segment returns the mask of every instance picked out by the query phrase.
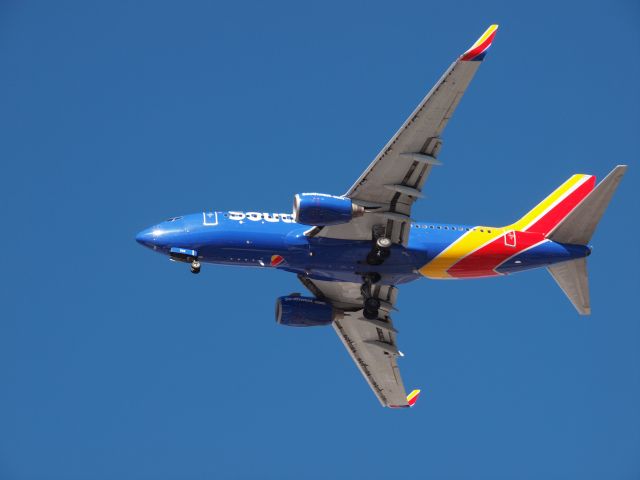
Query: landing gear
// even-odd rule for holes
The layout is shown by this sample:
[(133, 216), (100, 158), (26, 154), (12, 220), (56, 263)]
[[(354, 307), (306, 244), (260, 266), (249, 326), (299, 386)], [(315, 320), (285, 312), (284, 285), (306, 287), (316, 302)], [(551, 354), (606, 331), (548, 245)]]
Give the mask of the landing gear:
[(379, 314), (380, 302), (377, 298), (366, 298), (364, 304), (363, 315), (366, 319), (373, 320), (377, 319)]
[(363, 283), (361, 287), (361, 292), (364, 299), (363, 310), (363, 316), (369, 320), (374, 320), (378, 318), (380, 305), (380, 300), (372, 295), (372, 284), (380, 280), (380, 275), (376, 273), (364, 275), (363, 278)]
[(191, 271), (193, 274), (197, 274), (200, 273), (201, 267), (200, 261), (194, 260), (191, 262)]
[(190, 264), (191, 272), (194, 274), (199, 274), (201, 267), (200, 263), (198, 260), (198, 254), (196, 250), (178, 247), (172, 247), (169, 254), (171, 262), (172, 261)]
[(380, 265), (390, 256), (392, 243), (390, 239), (383, 236), (381, 236), (375, 239), (372, 249), (367, 256), (366, 260), (367, 264), (375, 266)]

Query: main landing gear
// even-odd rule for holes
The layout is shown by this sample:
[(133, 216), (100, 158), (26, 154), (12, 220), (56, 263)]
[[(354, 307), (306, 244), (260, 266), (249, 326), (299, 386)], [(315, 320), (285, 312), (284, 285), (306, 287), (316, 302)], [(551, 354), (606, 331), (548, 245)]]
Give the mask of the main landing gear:
[(390, 239), (383, 236), (381, 236), (376, 238), (375, 242), (373, 244), (372, 249), (368, 254), (366, 260), (367, 264), (374, 266), (380, 265), (390, 256), (392, 243)]
[(199, 261), (194, 259), (191, 263), (191, 268), (190, 266), (191, 272), (191, 273), (196, 274), (200, 273), (201, 267), (201, 265)]
[(370, 273), (363, 276), (363, 283), (361, 287), (361, 292), (364, 300), (363, 307), (363, 316), (369, 320), (374, 320), (379, 317), (380, 300), (372, 295), (372, 285), (380, 280), (380, 275), (377, 273)]
[[(378, 266), (383, 264), (389, 257), (391, 253), (392, 242), (390, 238), (386, 237), (384, 228), (380, 225), (375, 225), (372, 229), (372, 247), (366, 258), (366, 263), (371, 266)], [(381, 303), (379, 299), (372, 294), (372, 285), (380, 281), (381, 275), (375, 271), (362, 275), (363, 282), (361, 289), (363, 300), (363, 316), (369, 320), (374, 320), (378, 319)]]

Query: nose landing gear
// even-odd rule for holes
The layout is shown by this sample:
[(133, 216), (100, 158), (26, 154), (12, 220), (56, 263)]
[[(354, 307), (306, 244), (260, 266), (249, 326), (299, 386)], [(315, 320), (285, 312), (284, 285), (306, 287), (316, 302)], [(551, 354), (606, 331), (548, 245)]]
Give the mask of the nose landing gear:
[(191, 272), (191, 273), (196, 274), (200, 273), (201, 267), (201, 266), (200, 262), (194, 259), (191, 263), (191, 268), (190, 266)]
[(178, 262), (189, 263), (191, 271), (194, 275), (200, 273), (201, 265), (198, 259), (198, 254), (196, 250), (178, 247), (171, 247), (169, 254), (170, 260)]

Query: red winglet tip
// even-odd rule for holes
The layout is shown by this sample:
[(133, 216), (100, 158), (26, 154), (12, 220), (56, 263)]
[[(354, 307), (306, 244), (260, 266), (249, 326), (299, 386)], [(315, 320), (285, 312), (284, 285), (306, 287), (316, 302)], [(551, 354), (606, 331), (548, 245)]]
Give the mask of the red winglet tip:
[(417, 401), (421, 392), (422, 391), (418, 389), (414, 389), (407, 397), (407, 401), (410, 407), (413, 407)]
[(484, 57), (488, 49), (492, 43), (498, 28), (498, 24), (495, 24), (490, 26), (472, 46), (472, 47), (465, 52), (460, 58), (461, 61), (481, 61)]

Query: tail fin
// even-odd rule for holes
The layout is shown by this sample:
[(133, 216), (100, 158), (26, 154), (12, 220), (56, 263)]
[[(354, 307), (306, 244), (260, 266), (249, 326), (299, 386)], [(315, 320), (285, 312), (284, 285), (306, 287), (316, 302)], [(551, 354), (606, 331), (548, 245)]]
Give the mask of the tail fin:
[(541, 233), (546, 236), (551, 231), (593, 190), (595, 183), (595, 177), (591, 175), (577, 174), (570, 178), (530, 211), (515, 223), (507, 228), (515, 230)]
[(589, 242), (602, 216), (627, 169), (627, 165), (617, 165), (597, 186), (594, 190), (590, 193), (565, 217), (551, 230), (548, 236), (551, 240), (562, 243), (585, 245)]

